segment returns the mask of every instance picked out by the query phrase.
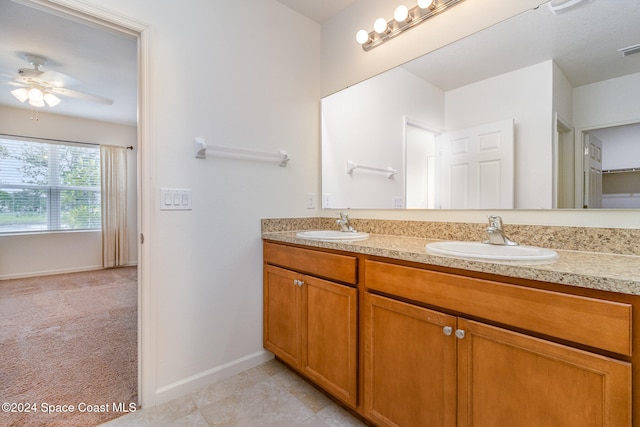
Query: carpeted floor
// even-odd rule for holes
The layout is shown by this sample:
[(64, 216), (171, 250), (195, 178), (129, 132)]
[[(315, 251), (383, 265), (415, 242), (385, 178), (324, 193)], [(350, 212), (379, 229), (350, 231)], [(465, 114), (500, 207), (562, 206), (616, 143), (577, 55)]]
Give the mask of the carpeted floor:
[(133, 267), (0, 281), (0, 402), (3, 406), (0, 415), (0, 426), (94, 426), (123, 414), (121, 410), (137, 403), (137, 269)]

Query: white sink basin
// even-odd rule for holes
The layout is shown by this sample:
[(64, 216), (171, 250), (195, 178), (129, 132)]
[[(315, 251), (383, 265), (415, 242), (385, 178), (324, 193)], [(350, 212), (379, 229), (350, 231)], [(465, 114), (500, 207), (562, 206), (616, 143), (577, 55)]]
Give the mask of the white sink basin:
[(353, 241), (364, 240), (369, 237), (369, 233), (359, 232), (346, 232), (335, 230), (311, 230), (309, 231), (302, 231), (297, 233), (296, 237), (304, 239), (328, 241)]
[(516, 261), (550, 261), (555, 259), (559, 256), (554, 250), (532, 246), (520, 245), (516, 246), (494, 245), (477, 242), (455, 241), (443, 241), (430, 243), (426, 245), (426, 250), (433, 254), (476, 259)]

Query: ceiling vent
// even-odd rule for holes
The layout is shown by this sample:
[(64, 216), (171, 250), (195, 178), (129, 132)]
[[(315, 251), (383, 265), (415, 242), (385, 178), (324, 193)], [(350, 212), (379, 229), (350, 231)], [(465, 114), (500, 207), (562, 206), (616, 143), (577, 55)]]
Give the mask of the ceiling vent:
[(618, 50), (624, 57), (629, 56), (635, 54), (640, 53), (640, 44), (635, 44), (637, 45), (634, 45), (619, 49)]
[(548, 4), (550, 11), (554, 14), (562, 13), (579, 4), (586, 0), (551, 0)]

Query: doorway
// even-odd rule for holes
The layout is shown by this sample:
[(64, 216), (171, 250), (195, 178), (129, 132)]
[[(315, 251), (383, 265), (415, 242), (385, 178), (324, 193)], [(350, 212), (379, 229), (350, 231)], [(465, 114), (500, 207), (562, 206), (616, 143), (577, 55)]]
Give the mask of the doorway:
[(437, 133), (417, 124), (413, 122), (407, 121), (405, 125), (405, 160), (406, 168), (405, 197), (407, 209), (432, 209), (436, 207), (437, 200), (436, 187), (436, 176), (437, 178), (436, 163), (436, 141)]
[[(576, 135), (576, 178), (576, 201), (579, 208), (630, 209), (640, 209), (640, 123), (632, 123), (587, 129), (583, 130)], [(599, 174), (593, 172), (599, 168)], [(594, 166), (594, 162), (601, 164)]]
[(150, 163), (147, 153), (149, 145), (149, 120), (148, 116), (149, 96), (149, 41), (150, 27), (119, 15), (112, 14), (103, 9), (89, 6), (81, 1), (71, 0), (64, 5), (48, 0), (23, 0), (19, 3), (66, 19), (99, 29), (119, 34), (136, 40), (137, 47), (138, 79), (137, 107), (138, 112), (137, 127), (137, 166), (138, 186), (136, 199), (137, 213), (136, 222), (139, 240), (136, 235), (137, 261), (137, 331), (138, 375), (137, 386), (139, 403), (152, 406), (155, 402), (153, 398), (155, 387), (152, 374), (154, 370), (153, 359), (148, 356), (152, 353), (150, 348), (153, 341), (150, 336), (151, 326), (149, 319), (152, 298), (148, 275), (149, 267), (148, 245), (142, 245), (144, 226), (149, 223), (150, 203), (150, 194), (148, 194), (148, 186)]

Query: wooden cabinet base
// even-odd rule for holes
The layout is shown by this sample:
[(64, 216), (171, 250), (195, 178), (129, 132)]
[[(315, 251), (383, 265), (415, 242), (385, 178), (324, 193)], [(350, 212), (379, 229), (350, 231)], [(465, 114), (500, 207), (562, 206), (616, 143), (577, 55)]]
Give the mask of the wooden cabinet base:
[(614, 427), (631, 425), (631, 364), (476, 322), (459, 319), (458, 328), (466, 333), (458, 342), (458, 425), (479, 427), (502, 426), (549, 426)]

